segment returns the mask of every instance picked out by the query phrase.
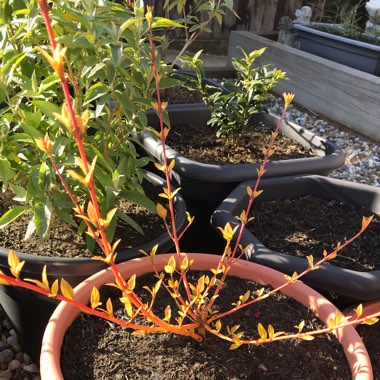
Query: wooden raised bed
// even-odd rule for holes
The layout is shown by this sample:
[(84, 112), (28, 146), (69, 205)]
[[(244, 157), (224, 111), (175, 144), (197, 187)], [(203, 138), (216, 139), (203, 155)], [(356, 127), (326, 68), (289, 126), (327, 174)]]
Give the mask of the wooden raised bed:
[(273, 63), (273, 66), (286, 72), (289, 80), (281, 82), (274, 91), (279, 94), (285, 91), (290, 91), (296, 93), (296, 102), (317, 112), (324, 116), (374, 140), (380, 141), (380, 77), (369, 74), (288, 46), (283, 45), (253, 33), (236, 31), (231, 33), (228, 53), (230, 57), (241, 56), (241, 52), (238, 46), (247, 51), (251, 51), (264, 47), (268, 48), (265, 54), (257, 60), (258, 65)]

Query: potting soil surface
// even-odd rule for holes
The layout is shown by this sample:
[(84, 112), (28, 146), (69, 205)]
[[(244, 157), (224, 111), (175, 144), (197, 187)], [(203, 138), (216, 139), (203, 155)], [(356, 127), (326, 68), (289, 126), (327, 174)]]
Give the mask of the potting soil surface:
[[(223, 137), (216, 137), (217, 128), (206, 125), (201, 126), (189, 124), (181, 124), (173, 125), (167, 138), (167, 144), (189, 159), (208, 164), (239, 164), (260, 162), (265, 158), (261, 148), (268, 148), (271, 137), (272, 129), (260, 123), (256, 125), (251, 125), (244, 129), (236, 143), (230, 139)], [(313, 151), (304, 147), (294, 140), (279, 134), (276, 139), (274, 147), (274, 153), (269, 160), (284, 160), (317, 156)]]
[[(242, 346), (235, 350), (229, 350), (230, 343), (209, 334), (200, 344), (189, 338), (164, 333), (139, 336), (132, 335), (130, 330), (124, 329), (94, 317), (83, 315), (68, 330), (63, 347), (61, 365), (65, 378), (72, 380), (143, 379), (184, 379), (189, 380), (258, 379), (350, 379), (349, 368), (341, 347), (332, 335), (321, 335), (310, 341), (293, 340), (256, 346)], [(276, 331), (297, 332), (294, 326), (305, 320), (305, 331), (321, 327), (320, 321), (305, 308), (280, 293), (222, 319), (222, 333), (226, 333), (226, 326), (240, 325), (239, 331), (245, 331), (244, 338), (258, 338), (257, 327), (259, 322), (267, 328), (270, 323)], [(261, 287), (254, 283), (231, 277), (223, 288), (221, 296), (217, 299), (216, 308), (221, 311), (230, 309), (232, 303), (248, 290), (254, 292)], [(163, 317), (165, 307), (170, 303), (174, 319), (177, 315), (175, 306), (165, 290), (161, 289), (157, 297), (154, 311)], [(142, 285), (153, 286), (157, 280), (151, 274), (138, 278), (136, 291), (143, 297), (143, 302), (151, 301), (146, 290), (140, 293)], [(116, 307), (117, 297), (113, 293), (115, 314), (123, 317), (122, 305)], [(103, 303), (114, 290), (108, 287), (103, 296)], [(199, 277), (199, 272), (190, 272), (193, 279)], [(142, 323), (141, 318), (137, 318), (134, 322)]]
[[(258, 203), (254, 204), (252, 212), (254, 219), (247, 227), (266, 247), (272, 250), (302, 257), (313, 255), (315, 262), (323, 257), (324, 248), (329, 254), (335, 249), (338, 242), (343, 243), (360, 231), (363, 216), (367, 217), (374, 214), (362, 207), (343, 203), (335, 200), (330, 201), (309, 196), (298, 198)], [(328, 263), (349, 269), (363, 271), (380, 270), (380, 217), (375, 215), (372, 222), (360, 237), (355, 240), (348, 246), (339, 252), (338, 256)]]
[[(66, 224), (54, 217), (50, 233), (50, 237), (46, 240), (42, 240), (35, 234), (25, 241), (24, 237), (30, 220), (32, 216), (30, 214), (22, 216), (7, 226), (0, 230), (0, 239), (2, 247), (15, 250), (20, 252), (34, 254), (43, 256), (66, 257), (90, 257), (95, 254), (87, 249), (86, 242), (83, 235), (78, 235), (76, 227)], [(120, 205), (121, 209), (139, 225), (143, 230), (145, 235), (142, 235), (127, 223), (119, 220), (115, 234), (114, 241), (118, 239), (122, 239), (118, 247), (122, 250), (141, 245), (156, 238), (166, 231), (161, 218), (157, 215), (151, 213), (148, 209), (130, 201), (122, 200)], [(4, 213), (11, 207), (16, 205), (12, 198), (12, 193), (0, 193), (0, 215)], [(96, 254), (101, 254), (100, 249), (96, 248)], [(78, 219), (76, 223), (81, 223)]]

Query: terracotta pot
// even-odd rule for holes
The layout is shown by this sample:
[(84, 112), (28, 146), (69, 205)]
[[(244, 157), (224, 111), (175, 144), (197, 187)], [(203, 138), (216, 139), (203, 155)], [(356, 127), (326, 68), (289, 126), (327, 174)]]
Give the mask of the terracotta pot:
[[(372, 301), (361, 304), (363, 305), (363, 312), (362, 317), (366, 317), (371, 315), (375, 313), (379, 313), (380, 311), (380, 299)], [(354, 307), (349, 307), (343, 311), (344, 315), (347, 316), (356, 317), (356, 313), (355, 313), (354, 309), (357, 305)]]
[[(46, 328), (43, 340), (40, 363), (42, 380), (54, 380), (63, 379), (60, 367), (60, 353), (64, 335), (68, 328), (80, 314), (79, 310), (69, 304), (61, 303), (52, 316)], [(365, 347), (354, 327), (347, 327), (337, 331), (336, 335), (343, 348), (351, 369), (353, 379), (372, 379), (372, 367)], [(324, 322), (337, 310), (331, 303), (318, 293), (300, 282), (284, 289), (284, 294), (293, 298), (310, 309)], [(245, 279), (253, 280), (259, 283), (276, 287), (285, 282), (284, 277), (282, 273), (266, 267), (243, 260), (238, 260), (231, 270), (229, 274)], [(94, 275), (75, 288), (75, 300), (84, 303), (88, 303), (93, 286), (99, 287), (104, 284), (113, 280), (112, 272), (108, 268)], [(152, 271), (152, 266), (150, 258), (139, 258), (118, 265), (122, 274), (127, 278), (134, 274), (138, 276)], [(206, 254), (188, 254), (189, 258), (194, 259), (193, 270), (208, 270), (217, 265), (221, 256)], [(164, 254), (156, 257), (155, 265), (160, 272), (172, 254)]]

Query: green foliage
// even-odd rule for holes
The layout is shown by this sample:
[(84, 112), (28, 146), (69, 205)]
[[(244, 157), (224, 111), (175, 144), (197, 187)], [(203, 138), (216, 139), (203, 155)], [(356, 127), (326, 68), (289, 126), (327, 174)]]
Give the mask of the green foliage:
[(223, 83), (224, 89), (203, 84), (204, 78), (204, 73), (201, 67), (202, 62), (199, 58), (201, 50), (192, 57), (187, 56), (182, 59), (185, 66), (195, 71), (196, 78), (188, 78), (189, 88), (198, 90), (202, 95), (204, 101), (210, 107), (212, 114), (208, 124), (218, 127), (217, 136), (231, 137), (236, 143), (242, 131), (248, 124), (252, 115), (265, 110), (264, 103), (271, 95), (270, 91), (277, 83), (281, 79), (285, 79), (285, 73), (274, 68), (270, 70), (268, 66), (254, 66), (254, 61), (264, 53), (265, 48), (251, 52), (248, 54), (242, 49), (243, 58), (233, 58), (232, 63), (236, 71), (237, 79)]
[[(89, 110), (88, 132), (83, 137), (89, 160), (98, 155), (98, 165), (95, 175), (98, 199), (104, 215), (118, 203), (118, 199), (126, 192), (139, 194), (134, 198), (144, 204), (151, 204), (144, 194), (141, 184), (144, 177), (141, 170), (147, 163), (147, 159), (139, 157), (133, 144), (132, 129), (140, 130), (147, 127), (146, 110), (150, 108), (155, 88), (151, 62), (150, 46), (147, 37), (147, 24), (140, 8), (133, 12), (126, 6), (111, 2), (66, 0), (58, 3), (53, 3), (50, 11), (58, 41), (67, 47), (67, 78), (77, 114), (81, 115)], [(31, 217), (26, 237), (35, 232), (42, 238), (47, 238), (53, 213), (64, 222), (76, 225), (71, 215), (72, 203), (63, 188), (47, 155), (37, 148), (36, 141), (48, 133), (53, 143), (53, 153), (61, 172), (68, 184), (72, 187), (77, 198), (85, 202), (88, 197), (86, 188), (72, 180), (64, 170), (68, 168), (77, 170), (77, 153), (75, 141), (67, 130), (57, 119), (55, 113), (60, 114), (64, 100), (58, 76), (37, 50), (38, 46), (48, 51), (49, 43), (43, 20), (35, 1), (21, 0), (4, 0), (0, 12), (0, 177), (3, 191), (10, 189), (16, 194), (16, 200), (23, 205), (0, 219), (0, 228), (27, 212)], [(155, 20), (155, 27), (176, 26), (175, 22), (161, 18)], [(163, 73), (167, 70), (163, 64), (160, 69)], [(132, 220), (131, 225), (142, 231)]]
[(323, 2), (321, 20), (327, 23), (338, 24), (338, 27), (332, 27), (327, 30), (330, 32), (354, 39), (359, 39), (365, 28), (365, 23), (368, 19), (368, 15), (365, 10), (365, 6), (366, 0), (353, 1), (333, 0)]
[[(63, 0), (58, 2), (51, 2), (49, 11), (57, 42), (66, 47), (65, 72), (73, 101), (76, 115), (88, 115), (87, 130), (83, 138), (86, 153), (90, 161), (97, 155), (97, 167), (93, 175), (103, 218), (118, 202), (120, 197), (131, 194), (135, 200), (155, 212), (151, 202), (145, 196), (141, 185), (144, 177), (141, 170), (149, 160), (139, 156), (133, 143), (133, 133), (147, 128), (146, 112), (154, 101), (155, 87), (148, 23), (145, 17), (144, 0), (137, 1), (133, 9), (123, 3), (99, 0)], [(67, 193), (64, 189), (47, 154), (38, 149), (37, 142), (48, 133), (53, 143), (53, 154), (62, 175), (76, 197), (85, 205), (88, 201), (87, 187), (68, 176), (66, 168), (80, 172), (77, 157), (77, 147), (75, 141), (57, 115), (64, 114), (61, 108), (64, 103), (59, 77), (38, 50), (38, 47), (50, 53), (49, 38), (36, 0), (3, 0), (0, 9), (0, 176), (3, 191), (8, 189), (23, 196), (15, 196), (31, 217), (26, 238), (35, 232), (42, 238), (48, 238), (51, 221), (54, 214), (64, 222), (76, 225), (71, 215), (72, 204)], [(167, 46), (166, 30), (183, 26), (188, 37), (187, 46), (201, 31), (205, 31), (209, 22), (215, 17), (220, 23), (225, 9), (233, 9), (233, 2), (229, 0), (196, 0), (190, 7), (185, 7), (186, 1), (165, 2), (165, 12), (175, 8), (179, 13), (178, 20), (155, 16), (152, 23), (156, 48)], [(170, 68), (157, 56), (157, 68), (162, 78), (160, 88), (169, 87), (178, 82), (169, 77)], [(123, 218), (139, 231), (141, 227), (119, 212), (108, 231), (111, 240), (116, 224), (116, 218)], [(13, 220), (22, 214), (15, 211), (11, 216)], [(6, 224), (0, 222), (0, 228)]]

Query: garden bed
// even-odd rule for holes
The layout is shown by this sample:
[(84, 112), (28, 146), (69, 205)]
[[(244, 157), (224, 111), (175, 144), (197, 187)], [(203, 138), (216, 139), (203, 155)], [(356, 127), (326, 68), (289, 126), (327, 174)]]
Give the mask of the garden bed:
[(286, 72), (289, 80), (281, 83), (275, 88), (275, 92), (279, 94), (285, 91), (293, 91), (296, 95), (296, 101), (302, 105), (310, 108), (331, 119), (375, 140), (380, 141), (380, 131), (378, 127), (378, 121), (380, 117), (380, 109), (378, 105), (380, 101), (380, 94), (378, 90), (380, 85), (380, 78), (299, 50), (295, 48), (283, 45), (250, 32), (233, 31), (230, 37), (229, 56), (241, 56), (241, 52), (237, 45), (247, 51), (267, 47), (266, 53), (256, 61), (258, 65), (269, 64)]

